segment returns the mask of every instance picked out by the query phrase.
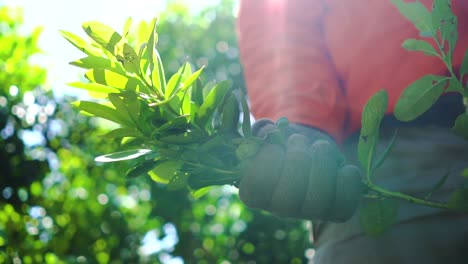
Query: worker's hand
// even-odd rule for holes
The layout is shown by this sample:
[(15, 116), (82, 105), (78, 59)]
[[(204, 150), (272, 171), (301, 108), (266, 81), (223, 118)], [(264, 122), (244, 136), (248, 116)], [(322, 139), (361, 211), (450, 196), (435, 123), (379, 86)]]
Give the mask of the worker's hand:
[[(249, 207), (267, 210), (281, 216), (301, 218), (315, 220), (326, 220), (340, 222), (347, 220), (352, 216), (356, 208), (362, 192), (360, 173), (357, 167), (350, 165), (344, 165), (344, 159), (331, 139), (318, 130), (297, 126), (301, 129), (294, 129), (294, 125), (288, 125), (286, 133), (283, 133), (285, 144), (279, 144), (273, 140), (262, 145), (243, 172), (239, 186), (240, 199)], [(278, 132), (278, 126), (269, 120), (265, 119), (256, 123), (253, 128), (254, 135), (261, 137), (269, 137)]]

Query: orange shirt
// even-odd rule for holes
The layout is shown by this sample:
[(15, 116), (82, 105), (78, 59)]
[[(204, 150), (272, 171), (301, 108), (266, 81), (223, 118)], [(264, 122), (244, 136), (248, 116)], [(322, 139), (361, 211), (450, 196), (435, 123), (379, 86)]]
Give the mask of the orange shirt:
[[(324, 130), (340, 142), (360, 128), (362, 110), (369, 97), (384, 87), (389, 92), (389, 107), (387, 113), (391, 113), (400, 94), (407, 85), (426, 74), (445, 74), (446, 69), (443, 63), (436, 57), (430, 57), (420, 52), (408, 52), (400, 46), (406, 38), (419, 38), (417, 29), (401, 15), (389, 0), (374, 0), (365, 2), (352, 0), (243, 0), (241, 6), (238, 21), (239, 45), (252, 111), (255, 117), (277, 119), (285, 115), (290, 121), (315, 127)], [(458, 18), (459, 39), (454, 56), (454, 64), (459, 66), (468, 47), (468, 0), (452, 0), (453, 9)], [(421, 0), (428, 8), (432, 4), (432, 0)]]

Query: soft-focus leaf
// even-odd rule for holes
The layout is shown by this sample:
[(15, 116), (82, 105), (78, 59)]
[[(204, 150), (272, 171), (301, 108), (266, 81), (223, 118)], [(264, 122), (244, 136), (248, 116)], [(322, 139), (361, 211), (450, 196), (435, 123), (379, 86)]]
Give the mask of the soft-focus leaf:
[(162, 183), (169, 183), (169, 182), (177, 173), (181, 167), (183, 163), (182, 161), (171, 160), (167, 160), (165, 161), (157, 161), (156, 165), (149, 174), (154, 181)]
[(120, 94), (114, 93), (110, 93), (109, 92), (108, 97), (110, 101), (114, 106), (116, 110), (119, 114), (121, 118), (126, 120), (126, 122), (131, 124), (135, 126), (137, 120), (134, 120), (132, 116), (131, 117), (130, 112), (123, 98), (120, 97)]
[(139, 79), (119, 74), (118, 73), (103, 69), (91, 69), (85, 73), (85, 77), (92, 82), (94, 82), (105, 85), (125, 90), (136, 91), (148, 92), (148, 89)]
[(411, 121), (418, 117), (428, 110), (437, 100), (442, 94), (447, 83), (448, 77), (432, 75), (426, 75), (412, 83), (404, 90), (397, 102), (395, 107), (394, 114), (397, 119), (403, 121)]
[(368, 101), (365, 106), (362, 115), (362, 128), (361, 128), (358, 146), (358, 157), (360, 162), (362, 166), (365, 170), (368, 176), (371, 171), (372, 165), (374, 161), (375, 157), (375, 149), (379, 139), (379, 132), (380, 124), (385, 114), (387, 108), (388, 98), (387, 92), (384, 90), (382, 90), (372, 96)]
[(457, 210), (463, 212), (468, 212), (468, 188), (457, 188), (451, 195), (449, 199), (448, 204), (452, 209)]
[(245, 94), (241, 94), (240, 99), (241, 97), (242, 116), (243, 116), (242, 125), (242, 130), (244, 137), (247, 137), (252, 136), (251, 125), (250, 117), (250, 113), (248, 104), (247, 99)]
[(460, 69), (460, 77), (461, 75), (460, 79), (463, 79), (464, 75), (466, 75), (468, 72), (468, 47), (465, 52), (464, 56)]
[(124, 25), (122, 35), (123, 33), (123, 37), (127, 38), (131, 28), (132, 24), (132, 18), (130, 17), (129, 16), (126, 20)]
[(188, 65), (189, 68), (190, 66), (186, 63), (169, 79), (169, 80), (166, 87), (165, 93), (165, 97), (168, 98), (169, 98), (175, 94), (180, 86), (180, 85), (183, 80), (183, 73)]
[(462, 85), (456, 76), (452, 76), (449, 81), (449, 84), (446, 90), (446, 92), (457, 92), (464, 93), (464, 90)]
[(455, 121), (455, 123), (453, 129), (454, 133), (459, 136), (465, 139), (466, 140), (468, 140), (468, 114), (464, 113), (464, 114), (459, 115)]
[(135, 128), (127, 127), (121, 127), (123, 128), (118, 128), (111, 131), (104, 135), (104, 137), (111, 138), (115, 138), (134, 137), (143, 137), (143, 134), (136, 129)]
[(121, 74), (125, 74), (125, 70), (120, 63), (106, 58), (94, 56), (90, 56), (71, 62), (70, 63), (70, 64), (75, 66), (87, 69), (105, 69)]
[(382, 154), (377, 161), (373, 165), (372, 171), (374, 171), (378, 169), (384, 162), (393, 148), (397, 136), (397, 132), (396, 130), (393, 136), (388, 144), (386, 148)]
[(116, 56), (116, 45), (122, 40), (122, 36), (112, 29), (112, 27), (98, 21), (92, 21), (88, 22), (84, 22), (82, 26), (87, 35), (112, 54)]
[(134, 178), (144, 174), (146, 174), (154, 168), (155, 164), (156, 163), (152, 160), (147, 160), (149, 161), (144, 161), (131, 168), (126, 172), (126, 176), (130, 178)]
[(209, 191), (214, 187), (210, 186), (207, 186), (209, 187), (206, 187), (196, 190), (192, 192), (192, 196), (195, 200), (199, 199), (209, 193)]
[(424, 54), (432, 56), (439, 56), (439, 55), (432, 45), (426, 41), (422, 40), (412, 39), (407, 39), (403, 42), (402, 46), (406, 49), (410, 51), (419, 51), (424, 52)]
[(95, 159), (96, 162), (113, 162), (133, 159), (146, 155), (150, 154), (152, 151), (149, 149), (135, 149), (133, 150), (129, 150), (118, 152), (108, 154), (97, 157)]
[[(165, 94), (166, 87), (166, 83), (164, 66), (163, 66), (161, 58), (156, 49), (152, 52), (155, 54), (154, 57), (156, 61), (155, 62), (154, 67), (155, 67), (151, 72), (151, 78), (153, 86), (159, 90), (161, 94)], [(150, 62), (150, 66), (151, 68), (151, 64)]]
[(73, 83), (68, 83), (68, 85), (74, 87), (90, 91), (94, 92), (108, 94), (106, 93), (117, 92), (118, 90), (119, 89), (112, 87), (96, 83), (91, 83), (75, 82), (71, 82)]
[(215, 86), (210, 92), (205, 99), (203, 103), (198, 110), (196, 114), (196, 122), (202, 127), (204, 127), (210, 119), (216, 109), (224, 100), (225, 96), (229, 90), (231, 84), (227, 81), (222, 81)]
[(375, 199), (369, 199), (365, 201), (360, 209), (360, 221), (363, 228), (365, 232), (369, 235), (374, 236), (378, 236), (383, 234), (387, 230), (396, 222), (398, 213), (398, 204), (395, 200), (386, 198), (377, 200)]
[(80, 101), (74, 104), (77, 108), (92, 115), (106, 119), (119, 124), (128, 126), (132, 126), (132, 123), (129, 123), (127, 119), (123, 118), (122, 117), (119, 112), (112, 108), (98, 103), (86, 101)]
[(59, 31), (62, 36), (81, 51), (88, 55), (93, 56), (101, 56), (101, 51), (89, 43), (78, 36), (72, 33), (67, 31), (63, 30)]
[(403, 0), (391, 0), (392, 3), (397, 7), (401, 14), (407, 18), (407, 19), (413, 23), (413, 24), (421, 33), (426, 34), (429, 32), (433, 32), (432, 22), (431, 19), (431, 15), (427, 8), (419, 1), (406, 2)]
[(122, 64), (126, 71), (133, 73), (138, 73), (140, 62), (139, 57), (135, 50), (127, 43), (123, 43), (123, 44), (117, 46), (116, 53), (116, 57), (118, 61)]
[(432, 26), (434, 30), (440, 28), (440, 35), (443, 42), (448, 40), (449, 48), (448, 52), (449, 56), (450, 61), (451, 59), (451, 55), (455, 47), (456, 42), (458, 38), (457, 23), (457, 17), (453, 13), (451, 9), (451, 0), (437, 0), (433, 2), (432, 19)]
[(170, 180), (167, 186), (167, 189), (170, 190), (179, 190), (187, 187), (187, 181), (189, 177), (190, 176), (186, 173), (180, 172), (177, 172)]
[(192, 74), (183, 82), (183, 86), (187, 88), (191, 86), (200, 76), (203, 71), (204, 67), (201, 68)]

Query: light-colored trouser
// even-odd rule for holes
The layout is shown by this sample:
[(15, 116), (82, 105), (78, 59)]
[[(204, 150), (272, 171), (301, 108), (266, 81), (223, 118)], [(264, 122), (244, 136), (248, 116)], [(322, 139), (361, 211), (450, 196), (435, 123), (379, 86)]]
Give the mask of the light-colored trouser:
[[(398, 222), (390, 229), (380, 237), (371, 237), (364, 234), (359, 222), (358, 212), (348, 221), (342, 224), (326, 223), (316, 223), (314, 227), (314, 244), (316, 251), (313, 261), (316, 264), (363, 264), (367, 263), (376, 264), (393, 264), (398, 263), (407, 264), (423, 263), (427, 264), (436, 263), (468, 263), (468, 214), (453, 212), (407, 203), (401, 201), (398, 216)], [(452, 134), (449, 129), (435, 128), (400, 128), (392, 151), (383, 165), (378, 171), (375, 179), (378, 184), (392, 190), (397, 190), (423, 198), (447, 172), (451, 172), (444, 186), (437, 192), (433, 194), (431, 199), (441, 201), (447, 201), (452, 191), (464, 183), (464, 179), (459, 173), (468, 167), (468, 142)], [(347, 157), (352, 160), (356, 158), (357, 145), (355, 141), (346, 146)], [(389, 135), (383, 135), (378, 148), (378, 153), (381, 153), (390, 140), (392, 131), (385, 131)]]

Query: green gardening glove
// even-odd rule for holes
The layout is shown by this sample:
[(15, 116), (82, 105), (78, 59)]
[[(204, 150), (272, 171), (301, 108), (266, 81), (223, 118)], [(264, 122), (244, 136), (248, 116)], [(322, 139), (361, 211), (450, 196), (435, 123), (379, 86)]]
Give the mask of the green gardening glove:
[[(359, 170), (356, 166), (344, 164), (344, 159), (332, 139), (324, 133), (314, 129), (289, 123), (285, 128), (278, 127), (278, 125), (267, 119), (257, 121), (253, 128), (253, 135), (267, 139), (243, 171), (239, 185), (239, 192), (240, 198), (248, 207), (263, 209), (282, 216), (315, 220), (322, 220), (340, 222), (348, 220), (353, 214), (356, 209), (362, 193), (362, 184)], [(281, 129), (282, 143), (278, 139), (278, 133)]]

